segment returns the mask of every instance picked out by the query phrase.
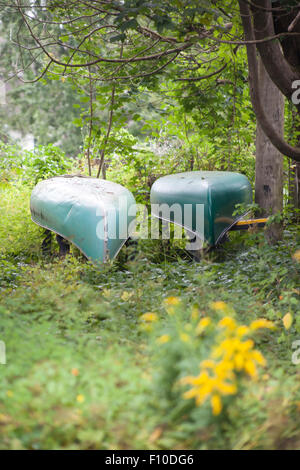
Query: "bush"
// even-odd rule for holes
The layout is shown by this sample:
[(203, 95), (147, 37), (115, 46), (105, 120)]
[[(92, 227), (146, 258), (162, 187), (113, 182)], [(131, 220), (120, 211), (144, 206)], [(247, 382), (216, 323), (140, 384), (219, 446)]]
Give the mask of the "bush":
[(72, 167), (72, 163), (59, 148), (51, 144), (37, 147), (34, 151), (24, 151), (16, 145), (9, 145), (0, 143), (0, 170), (2, 170), (1, 178), (2, 182), (14, 181), (21, 179), (28, 184), (34, 185), (40, 180), (66, 173), (70, 171)]

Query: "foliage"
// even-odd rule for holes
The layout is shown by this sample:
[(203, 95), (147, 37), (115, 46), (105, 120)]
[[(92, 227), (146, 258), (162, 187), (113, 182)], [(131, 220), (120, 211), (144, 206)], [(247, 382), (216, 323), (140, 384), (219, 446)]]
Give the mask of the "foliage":
[(79, 117), (79, 111), (78, 106), (79, 98), (73, 83), (63, 81), (58, 76), (50, 80), (46, 77), (42, 80), (35, 83), (23, 83), (34, 80), (38, 68), (43, 64), (38, 60), (35, 66), (21, 72), (19, 66), (18, 72), (15, 76), (13, 72), (15, 66), (19, 63), (19, 56), (18, 51), (12, 41), (11, 35), (18, 29), (19, 17), (12, 12), (5, 12), (5, 8), (2, 6), (0, 29), (1, 42), (0, 47), (1, 60), (0, 71), (0, 78), (10, 79), (6, 84), (6, 104), (0, 104), (0, 137), (6, 142), (16, 138), (19, 145), (23, 145), (25, 137), (30, 134), (34, 139), (35, 146), (59, 145), (69, 157), (76, 157), (82, 145), (82, 137), (79, 129), (73, 125), (72, 121)]
[[(220, 249), (204, 254), (200, 263), (194, 263), (180, 245), (163, 240), (144, 240), (126, 245), (115, 262), (96, 267), (88, 263), (73, 246), (70, 255), (63, 259), (54, 251), (46, 255), (41, 252), (43, 231), (30, 221), (29, 203), (31, 187), (42, 179), (72, 171), (88, 172), (84, 160), (89, 154), (93, 176), (104, 154), (108, 178), (130, 188), (139, 202), (149, 202), (149, 190), (156, 177), (175, 172), (194, 170), (227, 170), (243, 172), (254, 184), (255, 162), (254, 154), (255, 124), (249, 96), (246, 56), (242, 49), (219, 39), (241, 39), (240, 19), (230, 0), (218, 6), (216, 2), (148, 2), (133, 0), (122, 2), (101, 2), (101, 9), (85, 2), (57, 2), (46, 10), (38, 8), (39, 2), (31, 2), (32, 13), (26, 19), (34, 24), (34, 34), (52, 37), (48, 55), (33, 62), (30, 48), (36, 46), (23, 19), (7, 4), (1, 14), (1, 23), (18, 41), (23, 38), (21, 79), (37, 79), (42, 69), (49, 71), (33, 89), (15, 82), (8, 95), (12, 106), (7, 113), (7, 125), (35, 132), (39, 145), (32, 153), (10, 144), (0, 144), (0, 341), (6, 341), (7, 365), (0, 365), (0, 449), (295, 449), (300, 447), (299, 418), (300, 388), (296, 345), (300, 332), (299, 308), (300, 242), (299, 227), (294, 225), (295, 211), (286, 203), (284, 213), (273, 216), (284, 221), (284, 240), (272, 246), (267, 245), (262, 232), (254, 229), (246, 233), (230, 233), (229, 240)], [(1, 44), (5, 59), (0, 69), (6, 77), (18, 57), (8, 40)], [(238, 212), (257, 211), (257, 204), (237, 207)], [(290, 114), (285, 133), (293, 135), (294, 120)], [(79, 161), (70, 160), (61, 148), (74, 157), (79, 153)]]
[(40, 180), (67, 173), (71, 168), (71, 164), (70, 160), (66, 159), (64, 152), (50, 143), (48, 146), (44, 147), (40, 146), (33, 152), (29, 152), (26, 154), (24, 162), (26, 169), (25, 177), (27, 181), (33, 182), (35, 184)]
[[(265, 244), (262, 233), (232, 234), (231, 239), (223, 248), (195, 263), (181, 257), (181, 251), (175, 248), (161, 256), (162, 248), (159, 241), (152, 245), (142, 241), (135, 249), (135, 256), (121, 256), (118, 262), (97, 268), (82, 260), (75, 252), (63, 261), (53, 254), (46, 257), (40, 254), (41, 233), (30, 221), (28, 204), (30, 187), (12, 182), (1, 188), (1, 211), (0, 234), (1, 242), (0, 339), (6, 343), (7, 365), (1, 365), (0, 404), (1, 449), (131, 449), (135, 448), (152, 449), (299, 448), (298, 404), (300, 400), (298, 366), (292, 363), (293, 341), (298, 339), (300, 330), (297, 314), (299, 310), (299, 257), (300, 241), (298, 228), (289, 227), (281, 244), (270, 246)], [(263, 372), (252, 378), (238, 372), (238, 394), (222, 397), (223, 411), (218, 415), (213, 416), (209, 398), (202, 406), (195, 406), (195, 401), (181, 395), (191, 387), (178, 384), (178, 379), (199, 374), (199, 364), (202, 359), (208, 359), (215, 344), (220, 344), (218, 320), (233, 314), (238, 325), (249, 325), (259, 317), (274, 322), (276, 329), (255, 333), (255, 348), (261, 352), (266, 361)], [(201, 319), (211, 317), (211, 326), (198, 337), (195, 327)], [(155, 327), (150, 333), (144, 329), (149, 324)], [(214, 310), (230, 306), (231, 311)]]
[(31, 185), (35, 184), (40, 180), (66, 173), (71, 170), (72, 166), (71, 160), (66, 158), (65, 154), (59, 148), (54, 146), (50, 143), (47, 147), (39, 146), (33, 151), (24, 151), (22, 152), (18, 146), (5, 144), (0, 142), (0, 157), (1, 181), (5, 183), (12, 179), (14, 180), (21, 179)]
[[(258, 378), (257, 365), (265, 366), (265, 359), (259, 351), (254, 349), (254, 343), (251, 337), (261, 328), (275, 328), (270, 321), (263, 319), (253, 320), (249, 326), (238, 324), (234, 318), (235, 312), (223, 301), (214, 302), (209, 306), (214, 316), (204, 316), (196, 305), (189, 309), (178, 297), (169, 297), (165, 301), (168, 318), (161, 325), (158, 321), (158, 316), (153, 313), (147, 313), (141, 316), (143, 329), (154, 333), (155, 350), (159, 344), (161, 349), (156, 354), (156, 381), (168, 415), (178, 420), (184, 414), (186, 420), (192, 419), (197, 415), (197, 427), (202, 428), (202, 417), (205, 416), (204, 425), (208, 425), (207, 419), (210, 414), (211, 421), (222, 412), (226, 421), (227, 406), (234, 406), (234, 401), (245, 386), (245, 375), (254, 380)], [(194, 399), (196, 407), (201, 407), (200, 411), (191, 404), (187, 406), (183, 400)], [(197, 371), (200, 362), (200, 374), (195, 376), (185, 374)], [(183, 385), (193, 386), (183, 394)], [(211, 405), (212, 413), (208, 412)], [(170, 414), (167, 410), (172, 410)]]
[[(81, 103), (74, 103), (78, 114), (68, 121), (80, 127), (84, 138), (83, 156), (88, 155), (92, 146), (92, 158), (96, 159), (103, 150), (107, 155), (116, 144), (115, 138), (125, 126), (141, 137), (151, 134), (151, 139), (163, 129), (163, 137), (180, 139), (181, 158), (184, 167), (230, 169), (238, 168), (253, 179), (253, 127), (248, 121), (253, 120), (247, 84), (247, 68), (245, 52), (225, 43), (219, 44), (213, 39), (240, 34), (239, 18), (229, 1), (220, 8), (208, 1), (200, 7), (197, 2), (180, 2), (170, 6), (169, 2), (150, 2), (130, 1), (121, 6), (115, 4), (107, 5), (102, 12), (92, 5), (88, 9), (85, 3), (77, 2), (75, 6), (66, 6), (64, 2), (42, 12), (33, 1), (32, 9), (36, 14), (30, 19), (35, 25), (35, 34), (39, 35), (48, 15), (51, 20), (46, 25), (53, 40), (45, 60), (52, 58), (47, 69), (47, 77), (54, 81), (54, 86), (61, 86), (60, 78), (67, 86), (66, 91), (75, 85)], [(35, 45), (23, 17), (16, 41), (24, 40)], [(31, 78), (32, 72), (30, 67), (25, 65), (33, 59), (21, 45), (25, 73)], [(205, 39), (199, 31), (211, 29), (215, 32)], [(96, 16), (102, 26), (93, 30), (92, 19)], [(45, 67), (46, 63), (40, 56), (35, 68)], [(110, 117), (112, 117), (113, 133), (109, 133)], [(198, 45), (199, 33), (203, 42), (204, 49)], [(65, 15), (73, 17), (73, 21), (63, 21)], [(151, 60), (138, 60), (148, 53)], [(173, 57), (168, 49), (170, 44), (174, 49)], [(90, 58), (95, 65), (85, 66)], [(213, 78), (202, 79), (207, 74)], [(180, 81), (183, 74), (187, 81)], [(90, 19), (90, 25), (86, 23), (86, 18)], [(228, 28), (228, 17), (232, 21)], [(46, 133), (38, 131), (42, 136)]]

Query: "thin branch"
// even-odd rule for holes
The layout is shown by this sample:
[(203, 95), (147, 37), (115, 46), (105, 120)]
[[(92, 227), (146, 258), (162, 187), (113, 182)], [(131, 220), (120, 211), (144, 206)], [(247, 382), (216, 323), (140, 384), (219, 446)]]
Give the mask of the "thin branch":
[(294, 28), (300, 19), (300, 10), (298, 13), (291, 23), (288, 28), (288, 31), (291, 32)]
[(93, 86), (92, 81), (90, 67), (89, 69), (89, 95), (90, 113), (89, 130), (88, 145), (87, 152), (87, 156), (88, 166), (89, 176), (91, 176), (91, 161), (90, 157), (91, 141), (92, 136), (93, 120)]
[(228, 64), (226, 64), (223, 66), (218, 70), (209, 74), (197, 77), (193, 77), (181, 78), (175, 79), (175, 81), (187, 81), (194, 82), (206, 79), (211, 77), (220, 73), (226, 68)]
[[(104, 140), (103, 145), (100, 156), (100, 161), (97, 174), (97, 178), (99, 178), (104, 162), (105, 153), (110, 134), (112, 126), (113, 120), (114, 109), (115, 97), (116, 86), (114, 82), (112, 89), (109, 118), (108, 126), (106, 135)], [(120, 52), (120, 58), (122, 58), (123, 52), (123, 42), (122, 45)]]
[[(243, 40), (224, 40), (211, 36), (211, 31), (210, 34), (206, 34), (206, 38), (217, 43), (229, 44), (236, 45), (242, 45), (266, 43), (273, 41), (276, 39), (279, 39), (283, 37), (292, 36), (300, 36), (300, 32), (285, 32), (277, 34), (267, 37), (263, 39)], [(202, 33), (203, 36), (203, 30), (201, 33)]]

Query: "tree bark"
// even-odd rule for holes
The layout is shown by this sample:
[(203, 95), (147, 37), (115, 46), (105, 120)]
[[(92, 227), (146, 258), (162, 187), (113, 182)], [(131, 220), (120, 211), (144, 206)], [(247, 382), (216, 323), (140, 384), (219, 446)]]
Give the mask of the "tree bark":
[[(246, 47), (248, 60), (249, 72), (250, 95), (256, 117), (264, 131), (275, 147), (283, 154), (299, 162), (300, 162), (300, 147), (294, 147), (287, 143), (282, 136), (276, 130), (268, 114), (265, 109), (263, 100), (261, 96), (258, 72), (258, 65), (256, 48), (255, 44), (247, 42)], [(291, 97), (286, 88), (291, 84), (292, 77), (290, 77), (287, 61), (284, 65), (281, 75), (286, 75), (289, 79), (288, 83), (276, 83), (274, 76), (274, 69), (279, 73), (276, 65), (276, 61), (282, 63), (283, 54), (280, 58), (277, 50), (269, 49), (269, 56), (268, 65), (265, 64), (270, 76), (272, 80), (289, 99)], [(246, 41), (252, 41), (259, 38), (255, 35), (249, 5), (243, 0), (239, 0), (240, 12)], [(270, 21), (267, 22), (268, 28), (270, 28)], [(261, 58), (265, 62), (266, 58), (265, 56)], [(262, 1), (261, 3), (269, 4)]]
[[(286, 97), (291, 101), (291, 98), (294, 91), (292, 86), (293, 82), (300, 79), (299, 73), (291, 66), (283, 54), (281, 45), (278, 40), (264, 43), (257, 43), (257, 48), (268, 73), (272, 80)], [(253, 2), (266, 9), (264, 10), (252, 7), (253, 24), (254, 28), (254, 34), (256, 39), (262, 39), (274, 36), (275, 34), (273, 14), (267, 10), (272, 8), (272, 4), (271, 0), (262, 0), (259, 2)], [(297, 106), (298, 112), (300, 109), (300, 105)], [(288, 17), (286, 13), (284, 17)], [(282, 28), (279, 32), (283, 32)]]
[[(271, 142), (264, 132), (259, 122), (257, 122), (256, 151), (256, 170), (255, 193), (255, 201), (263, 210), (263, 215), (268, 216), (282, 211), (283, 205), (283, 156)], [(259, 80), (260, 94), (264, 103), (265, 111), (279, 135), (283, 136), (284, 116), (284, 98), (281, 92), (270, 78), (261, 59), (259, 61)], [(266, 237), (269, 242), (273, 242), (279, 240), (282, 235), (282, 229), (280, 223), (272, 223), (266, 230)]]

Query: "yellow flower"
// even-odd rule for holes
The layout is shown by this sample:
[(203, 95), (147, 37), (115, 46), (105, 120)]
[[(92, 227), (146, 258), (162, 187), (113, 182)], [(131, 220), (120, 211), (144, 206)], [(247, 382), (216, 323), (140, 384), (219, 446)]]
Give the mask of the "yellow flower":
[(293, 258), (293, 259), (297, 261), (298, 262), (300, 262), (300, 250), (298, 250), (294, 253)]
[(218, 381), (217, 383), (217, 387), (218, 391), (222, 393), (224, 395), (232, 395), (237, 393), (237, 388), (236, 384), (228, 383), (222, 381)]
[(102, 294), (105, 298), (110, 298), (111, 296), (111, 291), (108, 289), (103, 289)]
[(243, 351), (244, 352), (250, 350), (252, 347), (253, 349), (254, 344), (253, 340), (249, 339), (247, 340), (242, 342), (239, 340), (237, 340), (236, 347), (239, 351)]
[(225, 360), (220, 361), (215, 367), (215, 373), (219, 381), (220, 380), (229, 379), (233, 379), (234, 377), (233, 373), (232, 373), (234, 366), (234, 365), (233, 361)]
[(232, 356), (234, 352), (237, 348), (239, 341), (235, 338), (228, 338), (230, 339), (226, 339), (220, 343), (220, 345), (216, 347), (213, 351), (213, 357), (219, 357), (224, 356), (227, 360), (231, 359)]
[(222, 301), (211, 302), (211, 307), (213, 310), (220, 311), (228, 311), (228, 307), (226, 303)]
[(243, 325), (239, 326), (236, 330), (236, 334), (238, 337), (242, 337), (248, 334), (250, 330), (247, 326)]
[(273, 323), (271, 321), (264, 319), (261, 318), (254, 321), (250, 324), (250, 329), (252, 330), (256, 330), (262, 328), (274, 329), (275, 327)]
[(199, 374), (199, 375), (195, 377), (193, 376), (189, 376), (185, 377), (180, 380), (180, 383), (184, 384), (199, 385), (206, 382), (207, 381), (209, 377), (206, 371), (204, 371)]
[(121, 298), (123, 301), (127, 301), (132, 297), (133, 293), (133, 292), (130, 293), (126, 291), (125, 290), (121, 296)]
[(142, 330), (146, 332), (152, 332), (153, 330), (152, 324), (150, 323), (141, 323), (140, 328)]
[(257, 373), (256, 367), (254, 361), (248, 360), (247, 360), (244, 366), (245, 371), (252, 377), (254, 377), (258, 374)]
[(165, 303), (168, 305), (175, 306), (180, 305), (178, 304), (182, 301), (177, 297), (171, 296), (165, 299)]
[(237, 353), (234, 357), (234, 363), (237, 370), (241, 370), (243, 368), (244, 362), (244, 357), (241, 353)]
[(258, 364), (264, 366), (266, 363), (266, 361), (264, 357), (261, 353), (261, 352), (257, 350), (253, 350), (255, 351), (252, 351), (251, 356)]
[(197, 307), (193, 307), (192, 309), (191, 316), (192, 320), (195, 320), (199, 318), (199, 313), (200, 313), (198, 308)]
[(81, 394), (77, 395), (76, 399), (78, 403), (83, 403), (85, 401), (85, 397)]
[(226, 327), (228, 330), (233, 331), (236, 329), (237, 325), (234, 319), (228, 316), (225, 317), (219, 321), (218, 325), (222, 327)]
[(200, 365), (201, 367), (206, 368), (214, 368), (215, 366), (215, 361), (211, 360), (212, 359), (209, 359), (202, 361)]
[(205, 328), (211, 324), (211, 319), (209, 317), (205, 317), (203, 318), (199, 321), (198, 326), (200, 328)]
[(202, 333), (205, 329), (205, 328), (211, 324), (211, 319), (208, 317), (203, 317), (199, 322), (195, 330), (197, 335)]
[(214, 415), (218, 415), (221, 413), (222, 409), (222, 403), (219, 395), (214, 394), (211, 398), (211, 403), (213, 414)]
[(184, 393), (183, 396), (185, 399), (189, 399), (194, 398), (197, 396), (197, 389), (195, 388), (193, 388), (189, 390)]
[(186, 333), (180, 333), (180, 339), (184, 342), (189, 342), (190, 340), (190, 336)]
[(167, 334), (165, 334), (163, 335), (157, 339), (157, 343), (160, 344), (164, 344), (170, 341), (170, 336)]
[(7, 397), (11, 398), (14, 394), (13, 391), (9, 390), (6, 392)]
[[(239, 325), (231, 316), (226, 316), (218, 322), (218, 326), (225, 328), (220, 331), (217, 337), (218, 342), (213, 348), (209, 357), (200, 363), (200, 371), (198, 376), (189, 376), (181, 379), (180, 384), (192, 386), (182, 395), (186, 399), (195, 399), (196, 405), (200, 407), (208, 398), (210, 401), (213, 415), (221, 414), (222, 408), (222, 396), (234, 395), (238, 392), (239, 377), (239, 373), (245, 373), (254, 380), (257, 378), (257, 366), (264, 366), (266, 362), (260, 351), (254, 349), (254, 340), (243, 338), (255, 329), (262, 328), (274, 328), (273, 323), (264, 319), (258, 319), (251, 323), (251, 328), (245, 325)], [(197, 327), (210, 323), (210, 318), (205, 318), (200, 321)]]
[(156, 313), (150, 312), (148, 312), (144, 314), (140, 317), (140, 321), (141, 320), (148, 322), (154, 322), (158, 321), (158, 315)]
[(293, 321), (293, 317), (292, 317), (291, 313), (288, 313), (283, 317), (282, 322), (283, 320), (283, 324), (286, 330), (289, 330), (291, 326)]
[[(188, 384), (193, 386), (190, 390), (186, 391), (183, 395), (184, 398), (187, 399), (195, 398), (196, 404), (198, 406), (202, 405), (211, 394), (211, 401), (213, 396), (222, 394), (223, 395), (229, 395), (237, 393), (237, 388), (235, 383), (230, 383), (224, 382), (218, 375), (210, 377), (206, 371), (201, 371), (199, 376), (193, 377), (189, 376), (181, 379), (181, 384)], [(217, 410), (221, 411), (220, 402), (215, 398), (211, 402), (214, 414), (218, 414)], [(224, 364), (219, 363), (218, 366), (222, 367), (224, 370)], [(227, 367), (225, 364), (225, 369)]]
[(0, 414), (0, 424), (6, 424), (10, 423), (11, 419), (10, 416), (4, 414)]

